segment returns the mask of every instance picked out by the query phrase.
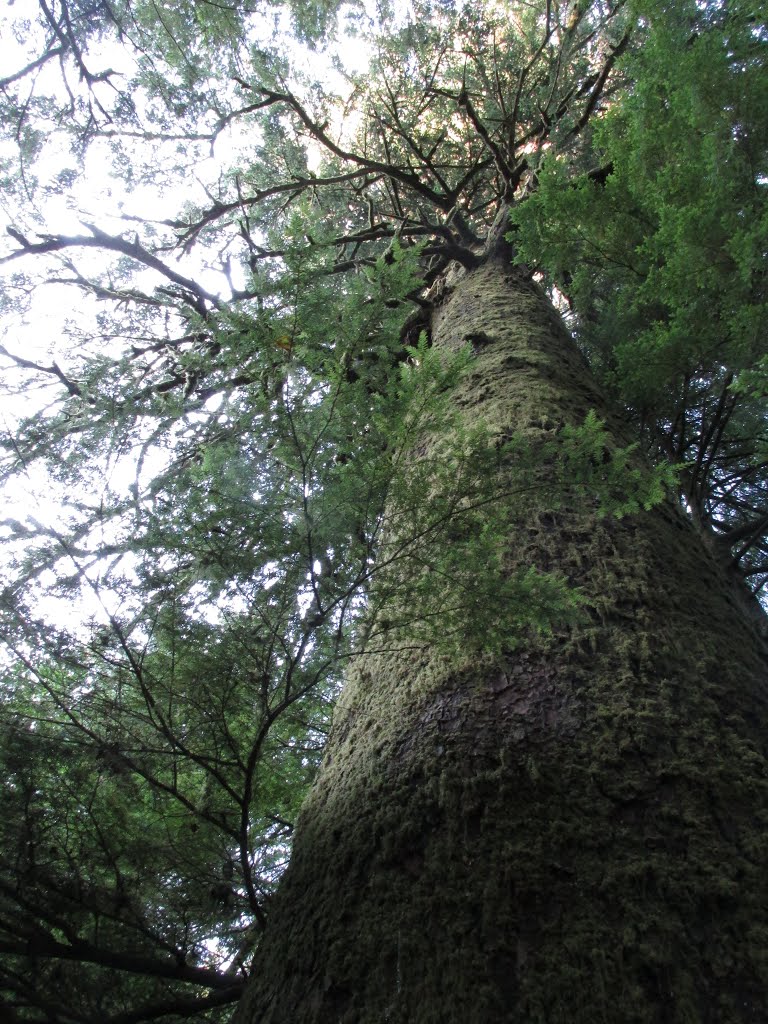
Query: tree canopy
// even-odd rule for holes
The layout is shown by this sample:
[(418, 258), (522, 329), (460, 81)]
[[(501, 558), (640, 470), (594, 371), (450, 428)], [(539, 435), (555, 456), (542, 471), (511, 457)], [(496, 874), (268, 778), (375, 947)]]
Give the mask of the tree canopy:
[[(15, 63), (3, 79), (4, 291), (6, 416), (0, 454), (4, 489), (0, 764), (4, 786), (0, 865), (0, 1004), (11, 1020), (61, 1022), (222, 1019), (241, 994), (290, 845), (294, 816), (317, 767), (346, 663), (378, 645), (494, 646), (494, 619), (542, 630), (580, 612), (578, 591), (534, 566), (501, 584), (497, 523), (525, 517), (531, 466), (559, 458), (549, 502), (597, 493), (606, 515), (625, 515), (672, 491), (720, 558), (758, 596), (768, 581), (765, 294), (768, 85), (764, 4), (730, 3), (413, 3), (369, 9), (347, 4), (78, 3), (41, 1), (6, 9), (4, 30), (17, 41)], [(449, 399), (482, 337), (446, 364), (431, 353), (425, 315), (458, 267), (473, 267), (505, 231), (521, 263), (548, 285), (595, 372), (632, 424), (625, 448), (609, 450), (595, 418), (571, 433), (559, 455), (459, 425)], [(498, 493), (492, 469), (503, 444), (519, 466), (512, 492)]]

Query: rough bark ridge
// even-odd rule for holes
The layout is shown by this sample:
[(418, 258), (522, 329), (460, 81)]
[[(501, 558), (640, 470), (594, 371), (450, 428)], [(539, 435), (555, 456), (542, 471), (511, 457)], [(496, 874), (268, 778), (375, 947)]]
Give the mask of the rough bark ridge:
[[(495, 662), (462, 664), (424, 655), (372, 656), (356, 670), (341, 703), (323, 771), (301, 814), (292, 861), (277, 901), (261, 959), (236, 1018), (239, 1024), (536, 1024), (764, 1021), (768, 1019), (768, 824), (766, 664), (758, 641), (709, 554), (682, 516), (669, 505), (630, 519), (599, 521), (587, 507), (542, 509), (510, 536), (510, 557), (566, 572), (592, 599), (588, 620), (553, 637), (538, 638)], [(434, 316), (434, 343), (451, 348), (482, 332), (484, 343), (458, 398), (470, 417), (482, 416), (500, 430), (550, 432), (603, 406), (586, 368), (545, 297), (524, 275), (493, 256), (459, 282)]]

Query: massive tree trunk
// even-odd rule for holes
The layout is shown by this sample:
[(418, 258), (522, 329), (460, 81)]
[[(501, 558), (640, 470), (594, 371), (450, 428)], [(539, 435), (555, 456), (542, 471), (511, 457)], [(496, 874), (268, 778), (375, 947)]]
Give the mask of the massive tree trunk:
[[(322, 772), (301, 814), (291, 864), (279, 893), (262, 955), (236, 1019), (241, 1024), (535, 1024), (768, 1021), (768, 805), (765, 653), (728, 583), (689, 523), (671, 504), (622, 520), (601, 518), (583, 501), (541, 510), (509, 537), (510, 551), (520, 562), (563, 571), (592, 601), (584, 621), (547, 637), (534, 635), (506, 657), (482, 663), (421, 654), (372, 655), (353, 672), (340, 704)], [(608, 416), (587, 369), (551, 306), (536, 286), (497, 255), (466, 275), (435, 311), (433, 343), (450, 348), (480, 337), (476, 361), (458, 397), (470, 417), (483, 417), (499, 430), (553, 433), (565, 422), (581, 422), (590, 408)]]

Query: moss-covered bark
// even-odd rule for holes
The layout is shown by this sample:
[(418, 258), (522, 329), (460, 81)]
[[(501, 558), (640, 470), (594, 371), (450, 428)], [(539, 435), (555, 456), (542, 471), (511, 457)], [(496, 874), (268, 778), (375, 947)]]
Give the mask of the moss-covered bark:
[[(370, 657), (351, 678), (340, 707), (323, 771), (302, 812), (293, 859), (277, 901), (262, 958), (236, 1019), (241, 1024), (537, 1024), (768, 1021), (768, 815), (766, 666), (759, 642), (715, 563), (683, 517), (670, 505), (624, 520), (599, 520), (588, 507), (543, 508), (510, 537), (510, 550), (518, 560), (564, 571), (591, 599), (584, 623), (548, 638), (536, 637), (506, 657), (480, 664), (412, 654)], [(586, 367), (539, 289), (503, 262), (491, 260), (462, 279), (434, 315), (434, 343), (459, 347), (470, 334), (483, 339), (458, 401), (499, 430), (553, 433), (564, 422), (580, 422), (591, 407), (605, 414)]]

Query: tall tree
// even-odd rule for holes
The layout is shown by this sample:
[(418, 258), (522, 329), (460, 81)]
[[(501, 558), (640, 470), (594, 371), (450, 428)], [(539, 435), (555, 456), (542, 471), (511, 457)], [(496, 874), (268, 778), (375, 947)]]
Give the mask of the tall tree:
[[(92, 332), (75, 323), (70, 351), (32, 358), (8, 347), (9, 365), (52, 395), (5, 443), (6, 480), (47, 482), (66, 514), (8, 515), (2, 768), (8, 792), (0, 883), (1, 987), (8, 1011), (23, 1021), (217, 1019), (243, 995), (238, 1021), (748, 1021), (766, 1016), (765, 656), (757, 591), (764, 552), (764, 183), (763, 12), (698, 4), (673, 13), (647, 5), (418, 5), (392, 30), (352, 23), (372, 53), (368, 72), (342, 78), (343, 98), (292, 70), (285, 51), (258, 39), (255, 12), (197, 5), (56, 8), (40, 3), (41, 48), (3, 82), (22, 170), (8, 182), (27, 200), (7, 233), (20, 316), (41, 275), (113, 307)], [(62, 92), (36, 79), (55, 60), (62, 69), (73, 151), (107, 154), (140, 183), (200, 167), (198, 201), (176, 217), (131, 216), (131, 234), (86, 219), (75, 231), (52, 232), (34, 205), (47, 189), (76, 188), (76, 162), (43, 181), (44, 123)], [(538, 262), (574, 308), (577, 346), (530, 270)], [(320, 773), (300, 815), (290, 866), (274, 897), (301, 794), (315, 772), (333, 704), (335, 721)], [(203, 154), (239, 128), (241, 149), (229, 174), (205, 171)], [(705, 170), (704, 205), (691, 199), (687, 170), (695, 156)], [(122, 41), (119, 71), (102, 58), (108, 37)], [(310, 41), (318, 27), (297, 4), (296, 23)], [(667, 145), (656, 130), (661, 111), (670, 111)], [(658, 456), (683, 462), (675, 477)]]

